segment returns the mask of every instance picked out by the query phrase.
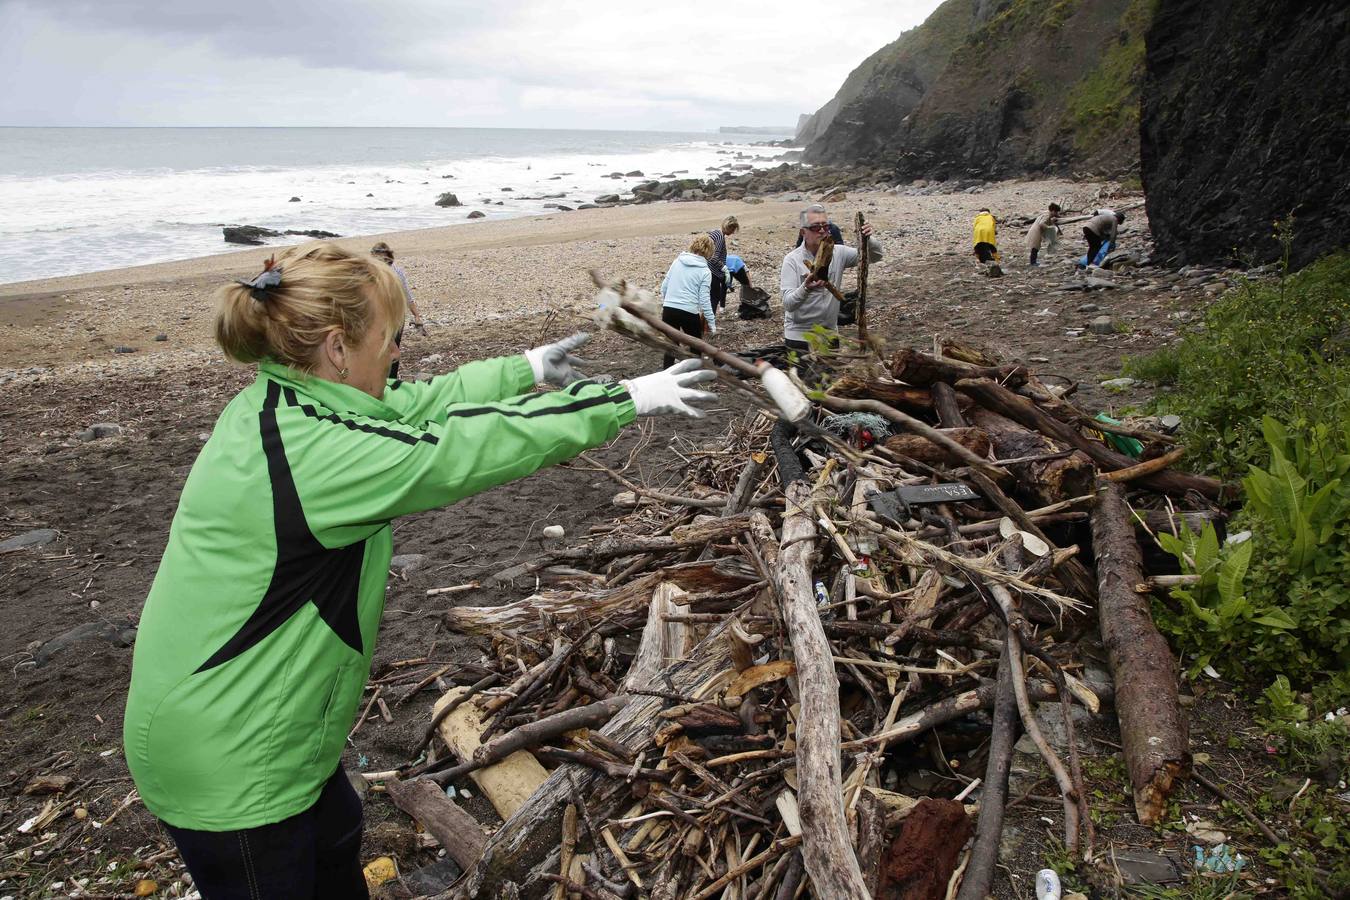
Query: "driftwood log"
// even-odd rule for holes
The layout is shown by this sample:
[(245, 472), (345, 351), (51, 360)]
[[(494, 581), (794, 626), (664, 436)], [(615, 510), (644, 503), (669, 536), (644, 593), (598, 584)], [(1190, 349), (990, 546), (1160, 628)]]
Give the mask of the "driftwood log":
[(1120, 486), (1106, 483), (1099, 488), (1098, 504), (1091, 517), (1099, 583), (1098, 610), (1101, 633), (1116, 687), (1116, 705), (1125, 760), (1130, 775), (1137, 815), (1142, 824), (1155, 825), (1163, 819), (1168, 798), (1179, 780), (1189, 772), (1190, 760), (1187, 729), (1178, 700), (1178, 675), (1173, 654), (1151, 619), (1148, 596), (1137, 593), (1134, 586), (1143, 580), (1141, 557), (1129, 509)]
[(601, 591), (546, 591), (500, 606), (475, 607), (465, 606), (448, 608), (444, 614), (447, 627), (460, 632), (490, 637), (520, 629), (539, 630), (542, 615), (554, 621), (597, 618), (625, 613), (642, 615), (657, 584), (668, 581), (690, 592), (714, 592), (734, 590), (757, 580), (744, 566), (733, 560), (715, 559), (667, 566), (659, 572), (648, 573), (614, 588)]
[(538, 720), (527, 722), (475, 749), (470, 757), (460, 765), (429, 775), (429, 779), (444, 785), (462, 775), (485, 768), (517, 754), (539, 746), (549, 740), (574, 730), (601, 726), (630, 701), (630, 695), (620, 694), (588, 705), (570, 708)]
[(387, 781), (384, 788), (397, 807), (419, 822), (427, 832), (434, 837), (461, 869), (466, 871), (476, 865), (481, 856), (487, 840), (477, 820), (447, 797), (443, 791), (429, 780)]
[(938, 382), (953, 384), (963, 379), (978, 379), (987, 378), (1016, 387), (1027, 382), (1028, 374), (1024, 367), (1012, 365), (996, 366), (978, 366), (952, 359), (936, 357), (910, 348), (904, 348), (896, 352), (892, 357), (890, 365), (891, 374), (897, 380), (916, 386), (929, 386)]
[(855, 399), (860, 398), (876, 399), (896, 407), (922, 413), (932, 407), (934, 402), (934, 394), (927, 388), (914, 387), (893, 381), (873, 378), (866, 379), (850, 374), (843, 374), (830, 384), (827, 393), (833, 396)]
[[(969, 378), (956, 382), (957, 389), (971, 396), (983, 406), (1017, 422), (1083, 451), (1105, 471), (1130, 468), (1136, 461), (1082, 435), (1076, 428), (1048, 415), (1032, 402), (994, 381), (981, 378)], [(1211, 478), (1166, 470), (1140, 478), (1140, 483), (1160, 492), (1183, 495), (1189, 491), (1195, 491), (1212, 499), (1218, 499), (1223, 492), (1223, 483)]]
[(1031, 430), (999, 414), (975, 405), (967, 413), (968, 420), (986, 433), (999, 460), (1010, 460), (1024, 457), (1049, 456), (1069, 452), (1068, 456), (1005, 464), (1017, 478), (1018, 493), (1046, 505), (1092, 492), (1095, 481), (1095, 472), (1092, 460), (1080, 451), (1070, 452), (1072, 448), (1037, 431)]
[(942, 428), (955, 428), (962, 427), (968, 424), (960, 406), (963, 399), (969, 406), (969, 399), (959, 395), (951, 385), (945, 382), (935, 382), (930, 389), (933, 407)]
[(784, 518), (776, 578), (783, 605), (783, 612), (796, 665), (800, 712), (796, 725), (796, 754), (803, 829), (802, 855), (807, 872), (820, 894), (847, 900), (870, 900), (852, 843), (843, 806), (840, 757), (839, 688), (832, 652), (821, 623), (812, 584), (812, 540), (816, 534), (809, 485), (799, 480), (786, 486), (787, 510)]
[(1005, 656), (1000, 659), (997, 682), (997, 694), (993, 716), (993, 730), (989, 742), (988, 757), (980, 799), (980, 810), (975, 839), (965, 873), (956, 900), (984, 900), (990, 893), (1001, 840), (1010, 769), (1020, 718), (1012, 682), (1011, 659)]
[[(886, 438), (883, 443), (885, 447), (895, 453), (932, 466), (958, 466), (965, 463), (954, 454), (926, 438), (916, 434), (902, 434)], [(978, 456), (986, 458), (991, 448), (990, 435), (981, 428), (943, 428), (938, 431)]]

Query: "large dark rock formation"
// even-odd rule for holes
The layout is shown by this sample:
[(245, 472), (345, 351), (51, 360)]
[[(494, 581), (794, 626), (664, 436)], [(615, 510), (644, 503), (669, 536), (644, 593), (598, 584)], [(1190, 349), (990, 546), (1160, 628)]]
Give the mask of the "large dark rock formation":
[(1130, 170), (1138, 161), (1138, 90), (1143, 70), (1144, 36), (1155, 0), (948, 0), (921, 25), (870, 58), (851, 75), (836, 97), (810, 120), (798, 138), (808, 141), (806, 161), (883, 166), (901, 177), (998, 177), (1034, 172), (1090, 171), (1116, 173)]
[(1291, 261), (1298, 266), (1346, 243), (1346, 224), (1350, 219), (1350, 177), (1346, 176), (1350, 139), (1350, 7), (1342, 0), (1162, 0), (1148, 35), (1141, 129), (1141, 161), (1150, 224), (1159, 252), (1187, 262), (1270, 261), (1279, 257), (1282, 248), (1272, 236), (1272, 223), (1293, 213), (1295, 236)]

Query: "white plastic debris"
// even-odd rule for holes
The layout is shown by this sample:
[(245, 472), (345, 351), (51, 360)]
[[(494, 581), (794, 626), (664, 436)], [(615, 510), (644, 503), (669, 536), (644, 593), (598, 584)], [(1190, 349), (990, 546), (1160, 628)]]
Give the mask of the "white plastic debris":
[(1053, 869), (1042, 869), (1037, 873), (1035, 883), (1037, 900), (1060, 900), (1062, 893), (1062, 887), (1059, 877)]

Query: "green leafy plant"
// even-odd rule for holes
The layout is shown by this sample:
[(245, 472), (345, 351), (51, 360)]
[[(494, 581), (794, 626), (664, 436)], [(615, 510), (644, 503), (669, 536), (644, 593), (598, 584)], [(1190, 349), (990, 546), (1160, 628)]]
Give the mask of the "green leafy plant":
[[(1203, 321), (1175, 345), (1125, 362), (1125, 374), (1170, 388), (1153, 405), (1157, 413), (1177, 413), (1183, 418), (1188, 460), (1225, 478), (1241, 478), (1252, 464), (1263, 466), (1270, 460), (1260, 424), (1264, 415), (1277, 412), (1293, 431), (1344, 422), (1350, 410), (1350, 253), (1340, 252), (1324, 258), (1297, 273), (1263, 281), (1246, 280), (1207, 308)], [(1276, 237), (1286, 246), (1292, 239), (1286, 228)]]
[[(1197, 535), (1183, 529), (1181, 536), (1159, 535), (1159, 541), (1193, 580), (1170, 591), (1174, 606), (1157, 605), (1156, 620), (1185, 656), (1192, 658), (1191, 675), (1210, 664), (1234, 680), (1276, 685), (1269, 701), (1280, 698), (1279, 685), (1290, 685), (1290, 690), (1311, 691), (1316, 709), (1333, 709), (1350, 699), (1350, 555), (1350, 423), (1324, 424), (1295, 431), (1266, 416), (1261, 425), (1270, 460), (1268, 467), (1252, 466), (1244, 484), (1248, 501), (1236, 521), (1250, 529), (1251, 537), (1242, 543), (1221, 546), (1212, 525)], [(1279, 718), (1295, 721), (1292, 704)]]

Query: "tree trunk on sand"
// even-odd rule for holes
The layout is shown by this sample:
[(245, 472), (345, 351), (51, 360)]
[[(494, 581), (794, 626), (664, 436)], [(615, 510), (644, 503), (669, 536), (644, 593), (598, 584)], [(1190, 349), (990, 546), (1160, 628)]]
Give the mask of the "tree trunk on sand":
[(1190, 765), (1187, 729), (1178, 700), (1178, 673), (1172, 652), (1152, 622), (1148, 596), (1135, 592), (1135, 585), (1143, 580), (1141, 556), (1129, 510), (1121, 486), (1108, 484), (1099, 487), (1098, 504), (1091, 517), (1099, 583), (1098, 606), (1100, 628), (1116, 687), (1115, 704), (1119, 721), (1124, 755), (1131, 780), (1137, 815), (1142, 825), (1155, 825), (1163, 819), (1167, 800), (1178, 780), (1186, 776)]
[[(1035, 404), (994, 381), (983, 379), (965, 379), (955, 384), (958, 389), (974, 398), (981, 405), (1023, 425), (1083, 451), (1106, 472), (1134, 466), (1136, 461), (1082, 435), (1077, 429), (1054, 418), (1037, 408)], [(1182, 495), (1192, 490), (1212, 499), (1218, 499), (1223, 490), (1223, 484), (1215, 479), (1171, 471), (1162, 471), (1141, 479), (1139, 484), (1164, 493)]]
[(876, 399), (896, 407), (913, 411), (924, 412), (933, 406), (933, 396), (928, 388), (914, 387), (887, 380), (861, 378), (855, 375), (843, 374), (828, 389), (829, 395), (847, 398), (859, 398)]
[[(1081, 452), (1075, 452), (1067, 457), (1011, 464), (1006, 466), (1017, 478), (1017, 491), (1038, 501), (1040, 505), (1050, 505), (1066, 499), (1091, 493), (1095, 482), (1095, 470), (1091, 459)], [(969, 422), (987, 432), (998, 459), (1011, 459), (1064, 452), (1072, 448), (1039, 432), (1030, 430), (995, 412), (977, 406), (968, 411)]]
[(410, 782), (392, 781), (386, 783), (385, 788), (395, 805), (419, 822), (440, 844), (461, 869), (467, 871), (477, 863), (486, 844), (486, 838), (477, 820), (448, 798), (444, 792), (430, 781), (418, 779)]
[[(920, 435), (902, 434), (887, 438), (883, 443), (885, 447), (893, 452), (932, 466), (959, 466), (964, 462), (939, 445)], [(987, 457), (991, 446), (990, 437), (980, 428), (944, 428), (939, 431), (980, 457)]]
[(914, 386), (928, 386), (940, 381), (955, 385), (958, 380), (988, 378), (1017, 388), (1028, 380), (1025, 367), (1011, 365), (997, 366), (980, 366), (945, 358), (936, 357), (908, 348), (897, 351), (893, 356), (890, 365), (892, 376), (898, 380)]
[(796, 724), (796, 755), (803, 828), (802, 857), (817, 894), (845, 900), (866, 900), (870, 898), (856, 857), (843, 806), (840, 757), (839, 688), (831, 648), (822, 626), (814, 595), (811, 567), (815, 529), (809, 485), (797, 480), (786, 486), (787, 509), (782, 528), (781, 549), (775, 574), (784, 607), (783, 612), (797, 669), (801, 711)]
[(942, 428), (954, 428), (963, 427), (968, 424), (960, 406), (962, 399), (968, 404), (969, 398), (961, 398), (950, 384), (943, 382), (937, 382), (932, 385), (931, 390), (933, 405)]

